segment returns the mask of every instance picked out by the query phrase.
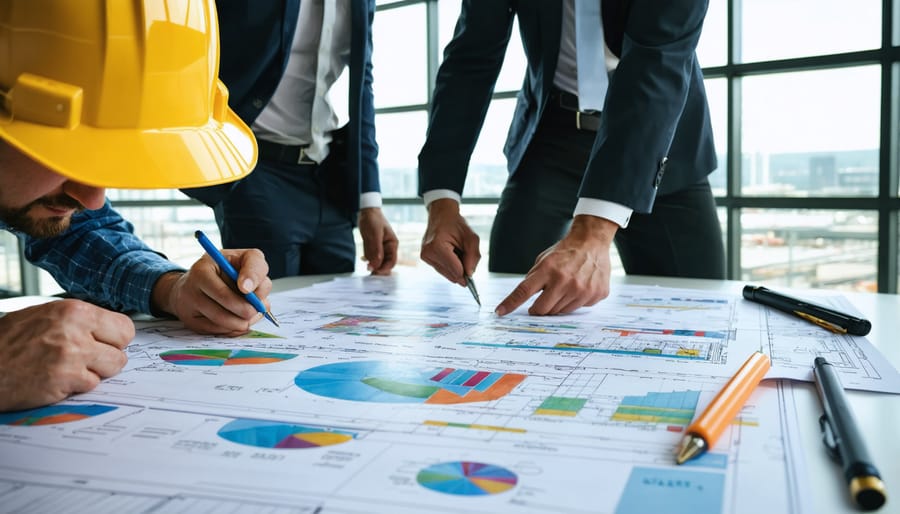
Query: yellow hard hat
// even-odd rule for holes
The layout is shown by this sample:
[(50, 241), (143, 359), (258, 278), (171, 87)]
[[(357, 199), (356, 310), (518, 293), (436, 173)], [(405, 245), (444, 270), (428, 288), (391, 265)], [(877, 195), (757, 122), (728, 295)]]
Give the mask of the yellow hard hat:
[(219, 62), (218, 24), (213, 0), (2, 0), (0, 8), (0, 138), (52, 170), (86, 185), (115, 188), (187, 188), (228, 182), (248, 175), (257, 161), (257, 147), (251, 131), (227, 105), (228, 91), (217, 78)]

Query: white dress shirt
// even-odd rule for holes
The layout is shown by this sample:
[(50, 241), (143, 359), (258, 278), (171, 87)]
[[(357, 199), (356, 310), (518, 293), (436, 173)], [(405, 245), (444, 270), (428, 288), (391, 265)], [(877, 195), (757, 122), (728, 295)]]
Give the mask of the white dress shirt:
[[(339, 115), (330, 96), (332, 92), (341, 93), (346, 97), (346, 81), (337, 81), (350, 63), (351, 23), (350, 0), (303, 0), (300, 4), (298, 21), (285, 71), (272, 97), (252, 125), (252, 129), (259, 139), (285, 145), (307, 145), (305, 156), (320, 164), (328, 155), (332, 132), (346, 123), (347, 113)], [(381, 193), (368, 192), (361, 195), (360, 208), (381, 207)]]
[[(561, 90), (577, 95), (577, 75), (574, 12), (574, 0), (563, 0), (562, 33), (557, 66), (553, 82), (555, 86)], [(580, 197), (577, 202), (573, 215), (579, 215), (583, 214), (597, 216), (614, 222), (624, 229), (628, 226), (633, 209), (617, 203), (599, 199)], [(426, 207), (433, 201), (442, 198), (450, 198), (460, 202), (462, 197), (454, 191), (445, 189), (428, 191), (422, 194)], [(611, 72), (615, 70), (619, 60), (604, 42), (604, 52), (607, 69)]]

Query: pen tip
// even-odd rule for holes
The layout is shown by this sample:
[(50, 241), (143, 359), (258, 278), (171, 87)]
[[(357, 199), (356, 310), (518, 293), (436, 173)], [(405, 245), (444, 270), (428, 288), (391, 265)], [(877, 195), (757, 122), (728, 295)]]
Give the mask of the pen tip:
[(277, 327), (281, 327), (279, 323), (271, 312), (266, 312), (264, 315), (267, 319)]
[(680, 465), (689, 460), (696, 457), (706, 450), (706, 443), (701, 437), (694, 435), (688, 435), (683, 438), (676, 455), (676, 463)]

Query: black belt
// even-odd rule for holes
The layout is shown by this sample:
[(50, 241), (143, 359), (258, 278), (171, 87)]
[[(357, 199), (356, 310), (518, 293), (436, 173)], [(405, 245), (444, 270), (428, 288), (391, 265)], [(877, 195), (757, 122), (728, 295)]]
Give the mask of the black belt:
[(596, 132), (599, 128), (601, 112), (597, 111), (580, 111), (577, 95), (562, 90), (554, 89), (551, 93), (549, 99), (551, 106), (560, 108), (566, 111), (573, 113), (574, 122), (577, 129)]
[(284, 145), (267, 141), (261, 139), (257, 139), (260, 160), (274, 161), (287, 164), (310, 165), (316, 165), (318, 163), (309, 158), (306, 151), (310, 145)]

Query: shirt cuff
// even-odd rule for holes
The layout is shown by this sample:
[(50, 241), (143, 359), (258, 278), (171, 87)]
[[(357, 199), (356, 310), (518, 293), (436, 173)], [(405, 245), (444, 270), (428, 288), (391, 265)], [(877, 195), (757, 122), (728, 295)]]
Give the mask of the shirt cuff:
[(634, 209), (632, 209), (620, 204), (604, 200), (589, 198), (579, 198), (574, 211), (574, 215), (590, 215), (606, 219), (617, 224), (622, 228), (627, 228)]
[[(139, 262), (129, 263), (138, 271), (132, 276), (125, 277), (125, 284), (122, 297), (136, 302), (137, 312), (156, 316), (152, 307), (152, 299), (153, 289), (160, 278), (165, 274), (171, 272), (187, 272), (184, 268), (153, 252), (149, 252), (148, 257)], [(132, 311), (131, 305), (126, 303), (125, 312)]]
[(382, 200), (382, 196), (380, 192), (368, 192), (360, 194), (360, 209), (369, 208), (381, 208), (383, 203)]
[(447, 198), (454, 199), (457, 203), (461, 203), (461, 195), (453, 190), (445, 189), (436, 189), (434, 190), (423, 192), (423, 198), (426, 208), (435, 200)]

